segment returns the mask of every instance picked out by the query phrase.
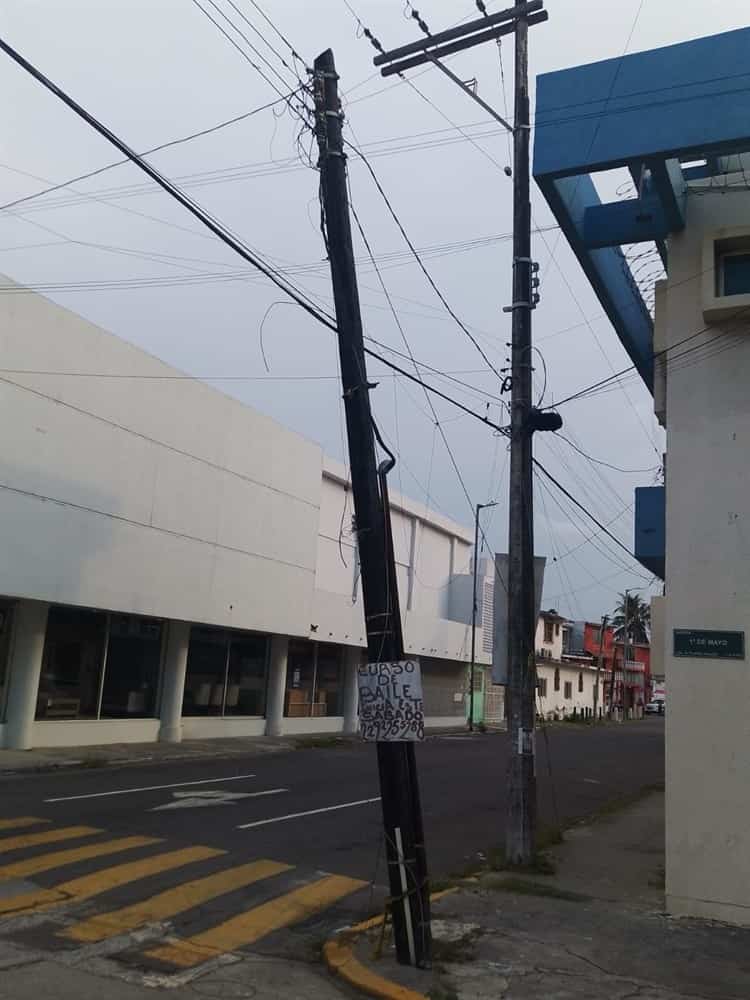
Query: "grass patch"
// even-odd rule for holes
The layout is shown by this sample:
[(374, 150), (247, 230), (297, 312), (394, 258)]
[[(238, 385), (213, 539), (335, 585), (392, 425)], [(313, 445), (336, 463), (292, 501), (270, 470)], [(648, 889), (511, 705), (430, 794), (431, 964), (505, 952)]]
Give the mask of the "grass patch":
[(492, 879), (489, 886), (494, 889), (526, 895), (540, 896), (574, 902), (584, 902), (589, 901), (591, 897), (583, 894), (561, 889), (548, 885), (513, 876)]

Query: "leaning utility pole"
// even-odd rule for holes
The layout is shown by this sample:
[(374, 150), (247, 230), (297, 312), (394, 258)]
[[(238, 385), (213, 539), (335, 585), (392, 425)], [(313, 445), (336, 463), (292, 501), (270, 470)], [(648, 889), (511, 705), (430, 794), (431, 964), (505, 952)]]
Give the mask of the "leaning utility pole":
[(532, 0), (382, 53), (373, 60), (385, 77), (429, 62), (446, 72), (439, 59), (506, 34), (515, 33), (515, 116), (512, 129), (452, 73), (446, 74), (512, 132), (514, 139), (514, 217), (512, 303), (503, 310), (512, 314), (509, 536), (508, 623), (508, 684), (509, 726), (508, 811), (506, 835), (506, 856), (512, 864), (530, 864), (535, 853), (536, 793), (534, 731), (535, 725), (534, 594), (532, 438), (535, 430), (557, 430), (562, 424), (557, 414), (543, 414), (532, 405), (532, 365), (531, 312), (536, 304), (537, 266), (531, 261), (530, 165), (529, 160), (530, 133), (528, 67), (528, 27), (548, 19), (541, 0)]
[(594, 719), (594, 724), (597, 724), (600, 678), (602, 661), (605, 638), (605, 633), (609, 616), (605, 615), (602, 618), (601, 625), (599, 649), (597, 660), (596, 676), (593, 701)]
[[(368, 381), (350, 223), (338, 82), (332, 50), (327, 50), (315, 60), (313, 77), (321, 191), (338, 329), (338, 342), (351, 469), (351, 475), (362, 588), (370, 664), (404, 660), (396, 573), (390, 527), (386, 474), (396, 462), (392, 456), (377, 469), (375, 451), (376, 428), (371, 413), (369, 393), (374, 386)], [(429, 892), (420, 801), (413, 742), (376, 742), (390, 890), (390, 903), (397, 957), (404, 964), (428, 967), (431, 959)]]

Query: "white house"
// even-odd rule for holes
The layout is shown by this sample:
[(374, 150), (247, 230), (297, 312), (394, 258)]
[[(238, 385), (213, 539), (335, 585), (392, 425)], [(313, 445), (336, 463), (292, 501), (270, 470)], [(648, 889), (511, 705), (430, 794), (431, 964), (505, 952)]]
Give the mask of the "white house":
[[(596, 680), (596, 668), (592, 658), (567, 656), (563, 652), (566, 620), (553, 609), (541, 612), (538, 619), (535, 640), (537, 684), (537, 714), (547, 719), (564, 718), (574, 714), (584, 716), (593, 712)], [(599, 705), (603, 704), (600, 696)]]
[[(352, 523), (352, 501), (345, 468), (324, 456), (317, 445), (204, 383), (191, 378), (38, 295), (18, 288), (0, 297), (0, 434), (0, 746), (19, 748), (240, 735), (354, 731), (357, 725), (355, 671), (364, 654), (365, 632)], [(392, 493), (393, 525), (406, 652), (421, 659), (428, 724), (463, 725), (470, 628), (449, 618), (450, 578), (470, 565), (472, 533), (416, 503)], [(490, 661), (479, 636), (480, 662)]]

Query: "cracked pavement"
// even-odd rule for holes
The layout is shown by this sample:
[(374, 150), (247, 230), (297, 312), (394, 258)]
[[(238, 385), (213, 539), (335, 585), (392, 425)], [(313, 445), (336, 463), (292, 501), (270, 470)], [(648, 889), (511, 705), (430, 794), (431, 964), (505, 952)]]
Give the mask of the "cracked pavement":
[[(501, 873), (488, 873), (462, 882), (458, 891), (437, 901), (433, 907), (434, 969), (426, 974), (398, 966), (391, 951), (375, 962), (375, 971), (435, 1000), (686, 1000), (746, 1000), (750, 993), (750, 930), (702, 921), (670, 918), (664, 911), (664, 893), (658, 882), (663, 863), (663, 793), (653, 793), (625, 811), (568, 831), (563, 844), (548, 852), (557, 867), (554, 876), (525, 875), (520, 879)], [(357, 946), (360, 959), (373, 965), (373, 940), (362, 939)]]

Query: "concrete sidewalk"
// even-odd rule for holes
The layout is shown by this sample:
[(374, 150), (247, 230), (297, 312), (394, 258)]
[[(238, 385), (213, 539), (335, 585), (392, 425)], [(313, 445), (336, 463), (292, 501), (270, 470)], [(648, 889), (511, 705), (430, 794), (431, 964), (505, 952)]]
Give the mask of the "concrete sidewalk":
[(436, 901), (433, 909), (434, 969), (426, 973), (397, 965), (390, 944), (381, 958), (375, 957), (380, 931), (377, 927), (361, 935), (352, 946), (354, 969), (360, 961), (369, 973), (392, 982), (390, 996), (444, 1000), (525, 1000), (530, 997), (551, 1000), (624, 1000), (637, 997), (646, 1000), (745, 1000), (750, 996), (750, 931), (705, 922), (671, 919), (663, 913), (664, 805), (662, 793), (652, 793), (632, 807), (567, 831), (564, 843), (548, 852), (557, 874), (547, 875), (487, 871), (460, 883), (458, 890)]
[[(200, 740), (187, 740), (180, 743), (130, 743), (23, 750), (0, 750), (0, 776), (24, 772), (46, 772), (61, 769), (112, 767), (127, 765), (168, 763), (174, 761), (227, 757), (248, 757), (297, 749), (313, 742), (316, 737), (283, 738), (261, 737), (234, 737)], [(319, 741), (348, 740), (353, 737), (318, 737)]]
[[(337, 733), (279, 737), (235, 737), (185, 740), (179, 743), (156, 742), (140, 743), (124, 743), (24, 750), (0, 749), (0, 776), (32, 772), (48, 772), (60, 769), (77, 769), (154, 764), (224, 758), (246, 758), (295, 750), (363, 744), (360, 736)], [(460, 727), (448, 729), (433, 729), (427, 732), (427, 739), (444, 738), (482, 739), (480, 734), (471, 734)]]

